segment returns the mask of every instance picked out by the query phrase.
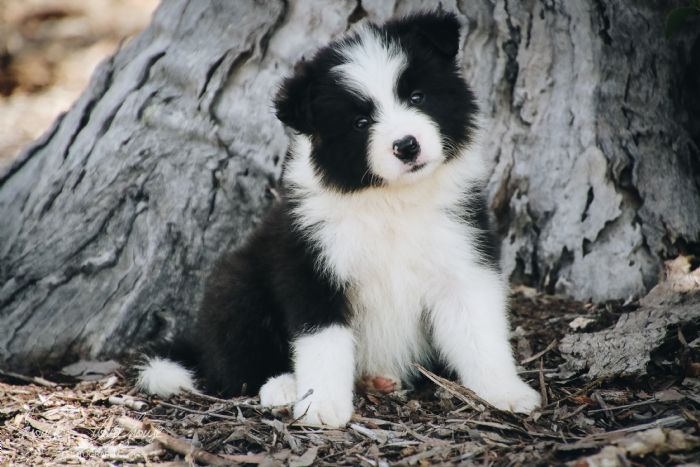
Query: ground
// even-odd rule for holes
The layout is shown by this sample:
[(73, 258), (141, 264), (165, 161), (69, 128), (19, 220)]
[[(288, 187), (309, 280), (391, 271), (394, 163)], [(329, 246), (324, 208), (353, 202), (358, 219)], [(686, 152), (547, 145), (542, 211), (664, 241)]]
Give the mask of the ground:
[(22, 148), (46, 131), (59, 114), (67, 110), (85, 88), (94, 69), (101, 61), (147, 25), (159, 0), (5, 0), (0, 0), (0, 171), (10, 163)]
[[(513, 344), (525, 378), (545, 396), (546, 405), (528, 417), (499, 412), (478, 401), (464, 387), (433, 377), (420, 390), (389, 395), (357, 394), (355, 403), (356, 415), (347, 429), (327, 430), (301, 426), (283, 409), (272, 411), (259, 408), (256, 399), (219, 400), (194, 394), (162, 401), (136, 392), (120, 370), (106, 365), (86, 364), (82, 369), (94, 375), (70, 376), (49, 373), (39, 378), (0, 372), (0, 465), (84, 464), (129, 464), (186, 465), (195, 462), (299, 466), (308, 465), (472, 464), (481, 465), (658, 465), (700, 463), (700, 384), (697, 357), (697, 327), (693, 336), (677, 337), (684, 345), (667, 345), (655, 357), (654, 370), (638, 378), (589, 379), (584, 371), (574, 372), (565, 367), (557, 342), (574, 331), (569, 323), (591, 320), (585, 332), (611, 327), (622, 313), (634, 311), (636, 305), (615, 303), (592, 305), (539, 294), (521, 287), (513, 302)], [(66, 110), (85, 86), (96, 64), (146, 25), (157, 0), (0, 0), (0, 173), (24, 145), (40, 136), (60, 112)]]
[[(239, 463), (270, 465), (425, 465), (429, 464), (528, 465), (664, 465), (700, 462), (700, 395), (700, 382), (679, 367), (637, 379), (590, 380), (565, 368), (556, 342), (572, 330), (569, 324), (577, 318), (591, 318), (593, 329), (606, 327), (636, 305), (579, 303), (521, 288), (513, 300), (513, 342), (525, 379), (545, 396), (546, 405), (528, 417), (493, 410), (471, 397), (470, 393), (454, 383), (435, 378), (419, 390), (388, 395), (364, 394), (355, 396), (356, 413), (351, 424), (343, 430), (326, 430), (303, 426), (291, 419), (288, 410), (261, 410), (255, 398), (226, 400), (190, 395), (162, 401), (135, 392), (119, 370), (90, 381), (71, 382), (65, 375), (46, 375), (32, 384), (7, 374), (0, 377), (0, 463), (35, 465), (47, 463), (136, 464)], [(87, 365), (86, 369), (98, 374), (109, 373), (109, 368)], [(678, 355), (665, 355), (666, 361), (682, 361)]]

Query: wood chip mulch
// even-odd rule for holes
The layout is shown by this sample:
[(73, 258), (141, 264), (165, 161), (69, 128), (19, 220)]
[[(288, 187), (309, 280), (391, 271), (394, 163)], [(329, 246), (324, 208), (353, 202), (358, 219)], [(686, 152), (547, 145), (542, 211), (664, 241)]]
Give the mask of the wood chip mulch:
[(92, 381), (60, 382), (57, 374), (45, 379), (0, 373), (0, 465), (86, 464), (91, 465), (190, 465), (194, 464), (288, 466), (329, 465), (561, 465), (584, 466), (677, 465), (700, 463), (700, 380), (683, 373), (678, 354), (661, 356), (663, 370), (639, 380), (590, 381), (565, 369), (556, 342), (572, 330), (569, 324), (577, 318), (593, 327), (606, 327), (630, 306), (584, 304), (525, 291), (513, 298), (513, 341), (524, 378), (542, 393), (546, 405), (528, 417), (494, 410), (463, 387), (424, 371), (428, 381), (420, 390), (399, 392), (389, 395), (357, 394), (353, 421), (344, 429), (322, 429), (304, 426), (291, 418), (287, 409), (262, 410), (255, 399), (224, 400), (191, 394), (163, 401), (136, 393), (119, 371)]

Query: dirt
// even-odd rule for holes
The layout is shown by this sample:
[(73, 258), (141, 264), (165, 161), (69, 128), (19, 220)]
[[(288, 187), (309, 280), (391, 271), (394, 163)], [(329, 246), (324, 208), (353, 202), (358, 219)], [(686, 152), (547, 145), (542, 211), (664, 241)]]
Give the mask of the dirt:
[[(666, 361), (686, 364), (662, 366), (642, 380), (588, 380), (565, 369), (555, 343), (572, 330), (569, 324), (577, 318), (590, 318), (587, 331), (607, 327), (622, 313), (634, 310), (635, 304), (610, 303), (596, 306), (541, 294), (522, 287), (513, 299), (513, 342), (523, 377), (546, 397), (543, 408), (526, 417), (492, 409), (458, 385), (438, 379), (426, 383), (421, 389), (390, 394), (356, 394), (356, 415), (346, 429), (322, 429), (305, 426), (292, 419), (286, 407), (272, 411), (258, 407), (256, 399), (223, 400), (191, 394), (164, 401), (137, 393), (119, 371), (91, 381), (72, 382), (63, 375), (47, 375), (35, 385), (7, 375), (0, 379), (0, 464), (88, 463), (92, 465), (117, 463), (185, 465), (208, 453), (208, 461), (234, 464), (287, 465), (397, 465), (457, 464), (468, 465), (672, 465), (700, 462), (700, 390), (700, 383), (686, 354), (681, 360), (677, 347), (669, 346)], [(140, 420), (147, 425), (133, 427)]]

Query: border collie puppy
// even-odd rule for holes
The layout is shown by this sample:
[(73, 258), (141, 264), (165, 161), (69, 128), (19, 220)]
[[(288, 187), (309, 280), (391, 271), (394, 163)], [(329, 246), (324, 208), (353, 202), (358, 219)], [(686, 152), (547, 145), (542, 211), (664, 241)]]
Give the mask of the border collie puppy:
[(379, 26), (370, 24), (318, 51), (311, 61), (299, 63), (293, 75), (284, 81), (275, 101), (277, 118), (296, 132), (286, 157), (283, 174), (283, 198), (242, 248), (222, 258), (208, 278), (204, 301), (189, 341), (197, 350), (192, 370), (161, 356), (140, 367), (139, 386), (149, 392), (163, 396), (195, 387), (194, 374), (210, 392), (231, 396), (259, 391), (261, 403), (268, 406), (294, 404), (294, 415), (309, 424), (342, 426), (352, 418), (354, 382), (364, 381), (387, 393), (415, 377), (414, 362), (447, 368), (465, 385), (499, 409), (528, 413), (540, 404), (539, 394), (519, 379), (508, 339), (507, 286), (499, 270), (496, 243), (489, 230), (483, 190), (488, 165), (478, 147), (478, 111), (473, 94), (460, 74), (457, 59), (460, 25), (453, 13), (420, 13)]

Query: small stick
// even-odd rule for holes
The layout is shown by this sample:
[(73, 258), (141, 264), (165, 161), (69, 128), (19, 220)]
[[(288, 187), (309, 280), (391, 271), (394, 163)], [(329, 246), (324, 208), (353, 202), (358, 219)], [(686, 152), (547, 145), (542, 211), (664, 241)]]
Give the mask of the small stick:
[(214, 402), (222, 403), (232, 407), (253, 408), (263, 408), (258, 404), (251, 403), (251, 399), (244, 399), (243, 401), (239, 401), (234, 398), (232, 399), (226, 399), (220, 398), (213, 396), (200, 392), (198, 392), (183, 390), (182, 393), (191, 396), (198, 397), (202, 399)]
[(25, 420), (27, 423), (35, 429), (50, 435), (55, 436), (59, 433), (60, 429), (42, 421), (34, 419), (30, 417), (26, 417)]
[(576, 391), (575, 392), (557, 400), (551, 402), (541, 408), (544, 409), (554, 406), (559, 403), (565, 400), (569, 400), (586, 393), (603, 382), (604, 382), (604, 378), (598, 378), (593, 381), (587, 384), (582, 388)]
[(250, 464), (260, 464), (269, 458), (263, 453), (258, 454), (254, 454), (232, 455), (222, 454), (222, 457), (231, 463)]
[(356, 432), (374, 441), (379, 441), (380, 437), (370, 429), (356, 423), (352, 423), (348, 426)]
[(685, 417), (678, 415), (674, 415), (662, 418), (661, 418), (651, 422), (639, 425), (624, 428), (607, 432), (589, 435), (581, 439), (586, 440), (604, 438), (617, 435), (621, 433), (629, 433), (647, 430), (653, 428), (662, 428), (677, 425), (685, 422)]
[[(572, 412), (560, 417), (559, 420), (562, 421), (575, 416), (582, 412), (583, 411), (587, 408), (587, 404), (582, 404), (573, 411)], [(552, 412), (554, 411), (549, 411)]]
[(144, 410), (149, 406), (144, 402), (127, 395), (122, 396), (111, 396), (108, 398), (108, 402), (113, 405), (119, 405), (124, 406), (133, 410), (140, 411)]
[(231, 461), (210, 453), (194, 446), (188, 442), (174, 437), (162, 432), (153, 426), (148, 420), (141, 421), (125, 416), (117, 418), (117, 423), (133, 433), (143, 436), (147, 435), (151, 439), (158, 442), (167, 448), (181, 455), (189, 456), (196, 461), (212, 465), (230, 465)]
[(544, 355), (548, 352), (555, 348), (558, 342), (555, 338), (546, 348), (530, 357), (525, 359), (520, 362), (523, 365), (534, 361), (538, 359)]
[[(530, 370), (524, 370), (516, 372), (519, 374), (523, 374), (538, 373), (540, 372), (540, 369), (532, 369)], [(558, 369), (547, 368), (543, 368), (542, 371), (547, 372), (553, 372), (557, 370)]]
[(26, 382), (30, 383), (34, 383), (42, 386), (49, 387), (55, 387), (59, 385), (41, 377), (33, 377), (27, 376), (17, 373), (0, 369), (0, 374)]
[[(599, 409), (589, 410), (587, 413), (591, 414), (596, 413), (608, 411), (612, 411), (630, 408), (654, 403), (659, 402), (656, 398), (646, 400), (614, 407), (606, 406), (608, 407), (604, 409)], [(581, 406), (584, 407), (586, 406)]]
[(592, 399), (593, 399), (598, 403), (605, 415), (608, 419), (613, 420), (614, 416), (610, 410), (606, 403), (598, 391), (594, 391), (592, 395)]
[(238, 418), (235, 416), (226, 415), (215, 412), (206, 411), (202, 411), (174, 404), (169, 403), (162, 401), (158, 401), (158, 404), (163, 406), (172, 408), (200, 415), (204, 415), (229, 420), (238, 421)]
[(539, 372), (539, 381), (540, 389), (542, 400), (542, 405), (544, 406), (548, 405), (547, 389), (544, 376), (543, 359), (540, 359)]
[(483, 405), (499, 410), (481, 398), (468, 388), (441, 377), (431, 372), (419, 364), (414, 363), (414, 367), (421, 373), (437, 385), (441, 387), (476, 411), (483, 412), (484, 408), (479, 406), (475, 401)]

